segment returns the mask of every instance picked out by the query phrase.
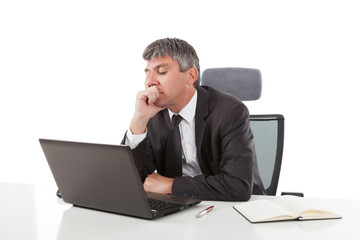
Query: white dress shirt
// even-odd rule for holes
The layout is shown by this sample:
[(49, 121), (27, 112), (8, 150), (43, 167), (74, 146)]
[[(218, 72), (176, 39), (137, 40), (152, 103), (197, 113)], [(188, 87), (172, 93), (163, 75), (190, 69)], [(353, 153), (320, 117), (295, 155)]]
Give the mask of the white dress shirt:
[[(182, 165), (183, 176), (188, 176), (193, 177), (202, 173), (200, 169), (198, 161), (196, 152), (195, 131), (195, 115), (197, 99), (197, 90), (194, 95), (187, 105), (178, 113), (184, 119), (179, 123), (179, 128), (181, 137), (182, 151), (182, 156), (183, 160)], [(127, 135), (125, 143), (132, 149), (136, 148), (146, 137), (147, 131), (143, 134), (133, 135), (130, 130), (127, 131)], [(170, 118), (170, 122), (174, 113), (168, 109)]]

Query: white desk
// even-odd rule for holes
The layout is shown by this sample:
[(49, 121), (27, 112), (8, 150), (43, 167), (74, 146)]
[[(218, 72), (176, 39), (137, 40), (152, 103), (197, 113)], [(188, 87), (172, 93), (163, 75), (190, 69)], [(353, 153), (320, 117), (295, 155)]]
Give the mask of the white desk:
[[(312, 201), (325, 203), (335, 212), (343, 216), (342, 220), (324, 220), (318, 221), (251, 224), (233, 209), (234, 202), (217, 202), (205, 201), (191, 209), (156, 220), (146, 220), (74, 207), (58, 199), (55, 194), (56, 188), (52, 187), (17, 184), (0, 183), (0, 239), (4, 240), (27, 239), (25, 240), (40, 239), (48, 240), (55, 239), (61, 240), (76, 239), (178, 239), (195, 240), (204, 239), (208, 240), (215, 239), (244, 239), (248, 240), (255, 239), (284, 239), (289, 240), (299, 239), (303, 240), (314, 239), (360, 239), (360, 222), (358, 217), (360, 213), (360, 200), (342, 200), (312, 199)], [(209, 213), (201, 218), (194, 217), (199, 211), (214, 204), (215, 208)], [(255, 196), (251, 199), (256, 199), (260, 196)]]

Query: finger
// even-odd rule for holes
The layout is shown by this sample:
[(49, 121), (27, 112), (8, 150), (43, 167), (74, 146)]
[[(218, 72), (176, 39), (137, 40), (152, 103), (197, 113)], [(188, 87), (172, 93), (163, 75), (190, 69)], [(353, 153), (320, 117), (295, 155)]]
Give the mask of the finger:
[(152, 93), (151, 92), (148, 96), (148, 104), (152, 105), (153, 104), (155, 103), (157, 98), (156, 94)]
[(152, 182), (151, 175), (148, 175), (143, 184), (143, 186), (146, 192), (147, 191), (151, 191), (152, 189)]
[(159, 95), (159, 92), (157, 88), (155, 87), (151, 88), (149, 88), (148, 91), (148, 104), (154, 104), (156, 101)]

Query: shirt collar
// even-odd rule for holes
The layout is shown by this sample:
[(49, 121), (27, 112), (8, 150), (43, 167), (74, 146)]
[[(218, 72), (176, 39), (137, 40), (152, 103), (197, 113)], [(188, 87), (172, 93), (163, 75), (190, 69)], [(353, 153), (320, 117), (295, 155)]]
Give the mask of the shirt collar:
[[(196, 110), (197, 96), (197, 92), (196, 90), (193, 96), (186, 106), (179, 112), (179, 115), (185, 120), (190, 123), (193, 119), (195, 115)], [(169, 115), (171, 120), (174, 113), (170, 110), (168, 109)]]

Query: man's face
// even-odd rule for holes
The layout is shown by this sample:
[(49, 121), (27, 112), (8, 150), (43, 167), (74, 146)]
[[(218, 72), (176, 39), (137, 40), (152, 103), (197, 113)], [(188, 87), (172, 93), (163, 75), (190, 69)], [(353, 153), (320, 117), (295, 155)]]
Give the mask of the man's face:
[(158, 58), (156, 57), (148, 61), (145, 70), (146, 76), (145, 87), (148, 88), (154, 86), (156, 86), (160, 94), (155, 103), (156, 106), (164, 108), (171, 108), (169, 109), (175, 108), (180, 105), (185, 101), (187, 93), (189, 87), (193, 88), (192, 83), (189, 84), (189, 80), (187, 71), (183, 72), (180, 72), (180, 65), (169, 56), (167, 56)]

